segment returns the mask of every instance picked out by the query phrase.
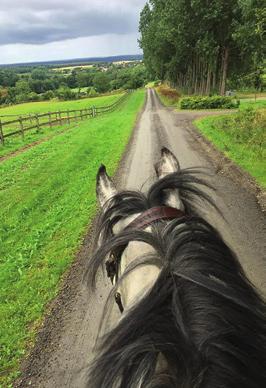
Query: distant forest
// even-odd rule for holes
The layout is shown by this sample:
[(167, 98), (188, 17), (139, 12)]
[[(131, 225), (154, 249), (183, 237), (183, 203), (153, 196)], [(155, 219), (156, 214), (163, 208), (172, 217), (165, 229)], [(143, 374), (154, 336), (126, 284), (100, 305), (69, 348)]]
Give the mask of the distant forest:
[(135, 89), (143, 86), (146, 84), (148, 77), (146, 69), (141, 61), (132, 61), (123, 59), (123, 61), (111, 62), (102, 62), (86, 64), (86, 62), (79, 65), (65, 62), (52, 66), (38, 64), (38, 66), (26, 65), (9, 66), (0, 68), (0, 105), (6, 105), (32, 101), (37, 101), (50, 100), (56, 98), (63, 100), (68, 100), (86, 97), (98, 96), (97, 95), (118, 90)]
[(145, 6), (141, 13), (139, 29), (141, 34), (140, 43), (144, 53), (144, 62), (150, 74), (155, 78), (167, 80), (174, 86), (186, 93), (193, 94), (207, 94), (218, 93), (224, 95), (227, 88), (239, 88), (247, 86), (262, 90), (263, 85), (264, 62), (265, 48), (264, 38), (266, 10), (264, 0), (150, 0)]

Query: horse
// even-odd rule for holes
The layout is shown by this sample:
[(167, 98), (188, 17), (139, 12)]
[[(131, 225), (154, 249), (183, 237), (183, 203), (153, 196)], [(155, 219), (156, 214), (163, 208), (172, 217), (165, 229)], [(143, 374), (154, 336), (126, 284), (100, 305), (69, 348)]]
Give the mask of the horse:
[[(224, 241), (219, 233), (201, 214), (202, 201), (220, 212), (211, 196), (213, 188), (200, 168), (181, 169), (178, 160), (169, 149), (163, 148), (159, 162), (155, 166), (157, 178), (146, 194), (136, 191), (117, 191), (103, 164), (98, 170), (96, 187), (97, 197), (102, 208), (98, 224), (95, 251), (88, 263), (86, 278), (91, 288), (95, 290), (99, 269), (105, 267), (113, 285), (106, 306), (100, 329), (97, 345), (97, 355), (88, 372), (88, 388), (161, 388), (165, 387), (192, 388), (266, 388), (266, 310), (264, 300), (246, 276), (236, 255)], [(112, 328), (106, 329), (106, 323), (109, 319), (114, 297), (119, 309), (119, 317)]]

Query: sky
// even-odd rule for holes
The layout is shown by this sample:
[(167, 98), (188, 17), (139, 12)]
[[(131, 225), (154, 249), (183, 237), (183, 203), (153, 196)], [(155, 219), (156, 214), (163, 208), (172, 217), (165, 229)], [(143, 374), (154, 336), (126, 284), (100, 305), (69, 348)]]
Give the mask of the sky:
[(0, 64), (53, 60), (100, 56), (106, 56), (141, 53), (137, 40), (139, 36), (138, 31), (139, 14), (147, 0), (0, 0)]

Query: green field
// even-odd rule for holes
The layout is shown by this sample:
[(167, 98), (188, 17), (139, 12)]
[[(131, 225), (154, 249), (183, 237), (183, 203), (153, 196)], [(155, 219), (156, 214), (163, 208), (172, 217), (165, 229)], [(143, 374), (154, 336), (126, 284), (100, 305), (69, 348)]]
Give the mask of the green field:
[(48, 101), (27, 103), (20, 104), (7, 107), (0, 108), (0, 116), (12, 114), (13, 115), (25, 115), (31, 113), (45, 113), (50, 111), (54, 111), (72, 109), (80, 109), (87, 108), (93, 106), (100, 106), (109, 105), (116, 101), (123, 94), (115, 94), (113, 95), (101, 97), (85, 98), (77, 100), (65, 101), (52, 100)]
[[(91, 106), (104, 106), (109, 105), (121, 98), (122, 94), (117, 94), (108, 96), (70, 101), (63, 102), (57, 101), (30, 103), (12, 106), (7, 108), (0, 109), (0, 119), (2, 114), (27, 114), (36, 112), (40, 113), (44, 113), (49, 111), (53, 111), (57, 109), (80, 109)], [(27, 145), (53, 135), (63, 130), (67, 130), (68, 126), (65, 121), (61, 127), (59, 123), (51, 128), (48, 125), (44, 126), (38, 131), (35, 129), (29, 131), (25, 133), (25, 137), (23, 140), (20, 135), (13, 136), (5, 138), (5, 144), (3, 147), (0, 143), (0, 158)], [(3, 133), (6, 134), (20, 129), (19, 123), (3, 126)], [(6, 117), (2, 117), (2, 121), (10, 121), (18, 118), (11, 116)], [(40, 124), (48, 121), (47, 116), (39, 119)], [(32, 125), (31, 121), (29, 120), (24, 124), (26, 127)], [(70, 126), (74, 126), (76, 122), (72, 120)], [(33, 119), (32, 123), (35, 123), (34, 117)], [(6, 113), (1, 112), (5, 109)], [(54, 119), (53, 115), (52, 119)]]
[(95, 185), (95, 176), (100, 163), (106, 164), (110, 173), (114, 173), (129, 137), (137, 115), (144, 101), (144, 91), (140, 90), (130, 95), (127, 101), (116, 111), (104, 116), (82, 122), (76, 127), (0, 164), (0, 199), (1, 203), (0, 214), (0, 236), (1, 240), (0, 249), (0, 339), (0, 386), (6, 387), (19, 372), (19, 361), (25, 354), (29, 345), (34, 341), (36, 327), (40, 323), (47, 303), (56, 296), (59, 288), (58, 284), (62, 275), (73, 261), (90, 222), (96, 212)]
[(0, 157), (2, 157), (19, 150), (35, 142), (39, 142), (43, 140), (51, 137), (56, 136), (62, 131), (66, 131), (74, 126), (80, 123), (76, 124), (72, 121), (69, 127), (67, 124), (51, 127), (53, 128), (45, 127), (41, 127), (40, 131), (33, 130), (26, 133), (24, 140), (19, 136), (13, 136), (6, 138), (4, 147), (1, 143), (0, 145)]
[(266, 158), (266, 109), (255, 109), (250, 107), (229, 115), (203, 118), (195, 121), (196, 125), (203, 134), (220, 150), (228, 157), (234, 161), (246, 171), (249, 172), (262, 187), (266, 188), (266, 166), (265, 162)]

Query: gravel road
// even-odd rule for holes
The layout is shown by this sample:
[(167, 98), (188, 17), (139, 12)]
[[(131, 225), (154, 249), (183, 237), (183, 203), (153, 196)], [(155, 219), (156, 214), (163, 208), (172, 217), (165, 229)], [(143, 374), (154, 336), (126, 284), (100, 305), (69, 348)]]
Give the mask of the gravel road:
[[(118, 174), (118, 181), (120, 188), (145, 189), (155, 178), (152, 164), (158, 159), (161, 146), (168, 146), (178, 158), (182, 168), (197, 166), (204, 166), (209, 168), (212, 173), (211, 182), (218, 189), (214, 199), (224, 215), (224, 220), (213, 212), (206, 209), (206, 216), (219, 230), (229, 244), (237, 253), (243, 266), (249, 277), (262, 293), (266, 294), (265, 219), (257, 203), (254, 195), (232, 178), (217, 171), (216, 167), (201, 145), (191, 134), (193, 130), (192, 120), (206, 113), (176, 112), (162, 106), (153, 90), (148, 90), (146, 105), (141, 115), (127, 151), (121, 163)], [(81, 280), (85, 262), (94, 232), (90, 231), (80, 252), (76, 263), (66, 278), (62, 293), (51, 306), (51, 312), (46, 318), (35, 348), (31, 356), (24, 366), (24, 373), (22, 379), (17, 382), (17, 387), (64, 388), (84, 388), (86, 379), (86, 367), (93, 354), (92, 348), (97, 332), (105, 298), (109, 289), (109, 282), (100, 279), (98, 286), (98, 292), (94, 295), (90, 295)]]

